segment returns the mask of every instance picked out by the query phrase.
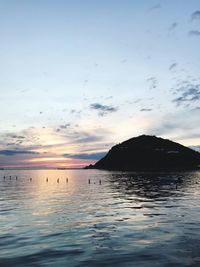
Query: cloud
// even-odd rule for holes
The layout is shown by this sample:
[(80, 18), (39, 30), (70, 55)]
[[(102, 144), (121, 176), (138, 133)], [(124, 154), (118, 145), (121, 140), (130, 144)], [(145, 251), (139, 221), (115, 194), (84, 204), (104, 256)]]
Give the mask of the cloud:
[[(76, 127), (72, 123), (68, 129), (68, 122), (58, 124), (58, 126), (46, 127), (45, 129), (41, 128), (27, 129), (15, 132), (4, 132), (0, 133), (0, 167), (8, 168), (21, 167), (29, 167), (40, 166), (55, 167), (61, 164), (66, 164), (66, 166), (81, 166), (82, 162), (92, 159), (97, 160), (104, 154), (96, 154), (97, 152), (107, 150), (108, 148), (107, 144), (112, 133), (108, 130), (100, 127), (89, 127), (85, 126)], [(75, 156), (71, 160), (67, 160), (62, 156), (67, 150), (70, 154)], [(59, 133), (54, 131), (59, 127), (64, 128)], [(75, 160), (77, 154), (85, 154), (79, 156), (80, 159)], [(19, 136), (26, 138), (17, 139)], [(24, 143), (18, 143), (21, 139)]]
[(80, 115), (81, 111), (82, 110), (71, 109), (70, 113), (72, 114), (79, 115)]
[(171, 24), (169, 28), (169, 31), (173, 31), (178, 25), (178, 24), (179, 23), (175, 22)]
[(191, 19), (194, 20), (200, 20), (200, 11), (198, 10), (194, 12), (191, 14)]
[(177, 104), (179, 106), (185, 104), (189, 104), (197, 101), (200, 100), (200, 84), (195, 84), (197, 85), (191, 84), (186, 84), (186, 85), (176, 90), (176, 92), (181, 92), (181, 95), (173, 100), (173, 102)]
[(68, 124), (60, 125), (59, 128), (64, 129), (68, 129), (66, 128), (70, 127), (71, 124), (70, 123), (66, 123)]
[(76, 137), (75, 141), (74, 139), (73, 142), (76, 143), (88, 143), (100, 141), (104, 138), (101, 136), (90, 134), (80, 134), (79, 136), (78, 134), (78, 138)]
[(71, 128), (70, 127), (68, 131), (60, 131), (58, 135), (60, 138), (65, 140), (70, 144), (94, 143), (101, 141), (107, 138), (110, 133), (109, 131), (101, 128), (97, 128), (89, 130), (75, 130)]
[(196, 143), (195, 139), (200, 139), (200, 133), (199, 116), (199, 112), (198, 110), (190, 109), (180, 110), (175, 113), (173, 112), (166, 114), (162, 116), (162, 115), (154, 121), (153, 122), (146, 130), (146, 134), (152, 135), (156, 135), (171, 139), (180, 142), (181, 140), (185, 140), (185, 144), (192, 145)]
[(195, 145), (197, 146), (190, 146), (190, 148), (198, 152), (200, 152), (200, 145)]
[(24, 89), (19, 92), (21, 93), (25, 93), (31, 90), (29, 89)]
[(200, 110), (200, 107), (195, 107), (194, 110)]
[(16, 139), (25, 139), (25, 136), (17, 135), (10, 135), (11, 138)]
[(57, 127), (56, 132), (61, 132), (59, 131), (64, 130), (70, 127), (72, 125), (69, 123), (68, 123), (58, 126), (58, 129)]
[(154, 5), (150, 8), (150, 10), (154, 10), (159, 9), (161, 8), (161, 4), (159, 3)]
[(142, 112), (149, 112), (153, 110), (149, 108), (148, 108), (143, 108), (139, 110)]
[(200, 36), (200, 31), (196, 30), (192, 30), (191, 31), (190, 30), (188, 34), (190, 35), (188, 36)]
[(32, 151), (24, 150), (0, 150), (0, 155), (8, 156), (12, 156), (22, 154), (31, 154), (35, 155), (40, 153)]
[(72, 154), (64, 154), (63, 156), (66, 158), (81, 159), (99, 160), (100, 159), (105, 156), (107, 152), (98, 152), (96, 153), (88, 153)]
[(150, 84), (149, 89), (151, 90), (157, 88), (158, 84), (157, 78), (155, 77), (151, 77), (145, 80)]
[(117, 111), (118, 109), (118, 107), (114, 107), (110, 105), (111, 106), (105, 105), (103, 105), (99, 103), (94, 103), (90, 105), (90, 109), (91, 109), (99, 111), (99, 116), (103, 116), (109, 113), (112, 113)]
[(169, 113), (168, 117), (164, 116), (164, 117), (156, 122), (154, 126), (153, 124), (147, 131), (148, 134), (154, 135), (169, 135), (174, 132), (175, 132), (180, 129), (183, 131), (189, 130), (189, 126), (184, 126), (183, 121), (179, 118), (170, 114)]
[(172, 70), (176, 68), (178, 64), (176, 63), (174, 63), (170, 65), (169, 70)]

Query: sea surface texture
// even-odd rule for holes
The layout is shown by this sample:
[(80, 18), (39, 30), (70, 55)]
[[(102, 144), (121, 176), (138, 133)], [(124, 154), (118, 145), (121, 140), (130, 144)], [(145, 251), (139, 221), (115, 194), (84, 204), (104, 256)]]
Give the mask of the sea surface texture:
[(35, 267), (43, 266), (76, 267), (107, 266), (124, 267), (128, 266), (145, 267), (176, 266), (200, 267), (200, 172), (156, 173), (141, 173), (111, 172), (92, 170), (9, 171), (1, 170), (0, 175), (0, 267), (14, 266)]

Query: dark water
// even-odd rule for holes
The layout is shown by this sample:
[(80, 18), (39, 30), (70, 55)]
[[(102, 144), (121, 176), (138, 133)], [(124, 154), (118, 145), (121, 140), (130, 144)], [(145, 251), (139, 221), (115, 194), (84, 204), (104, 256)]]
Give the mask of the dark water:
[[(112, 266), (119, 267), (134, 266), (139, 267), (176, 266), (200, 266), (200, 172), (144, 174), (146, 173), (125, 173), (88, 170), (71, 171), (0, 171), (0, 266), (65, 266), (69, 267), (80, 266)], [(2, 179), (5, 174), (7, 179)], [(98, 184), (101, 178), (102, 184)], [(15, 175), (19, 176), (17, 181)], [(91, 183), (87, 184), (90, 178)]]

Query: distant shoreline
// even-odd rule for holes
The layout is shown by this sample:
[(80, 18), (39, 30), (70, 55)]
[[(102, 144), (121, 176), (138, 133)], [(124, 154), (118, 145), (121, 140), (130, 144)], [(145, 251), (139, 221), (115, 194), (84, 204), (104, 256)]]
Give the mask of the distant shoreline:
[(160, 170), (156, 169), (142, 170), (143, 169), (133, 170), (115, 170), (107, 169), (89, 168), (70, 168), (62, 169), (62, 170), (54, 168), (50, 169), (43, 169), (45, 168), (39, 169), (4, 169), (0, 169), (0, 171), (60, 171), (77, 170), (89, 171), (93, 170), (102, 171), (126, 173), (136, 173), (134, 172), (141, 173), (162, 173), (181, 172), (185, 172), (200, 171), (200, 166), (199, 168), (189, 169), (158, 169)]
[(61, 169), (55, 168), (0, 168), (0, 171), (19, 170), (17, 171), (22, 170), (36, 170), (34, 171), (39, 170), (55, 170), (59, 171), (68, 170), (83, 170), (83, 168), (65, 168)]

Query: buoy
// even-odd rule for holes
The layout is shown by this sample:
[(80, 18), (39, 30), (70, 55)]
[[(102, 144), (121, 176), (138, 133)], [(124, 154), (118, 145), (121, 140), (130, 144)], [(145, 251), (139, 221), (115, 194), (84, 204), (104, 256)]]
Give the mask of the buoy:
[(16, 177), (16, 181), (18, 179), (17, 175)]
[(4, 177), (4, 181), (6, 177), (4, 175), (3, 179)]
[(30, 178), (30, 181), (32, 181), (32, 178)]

